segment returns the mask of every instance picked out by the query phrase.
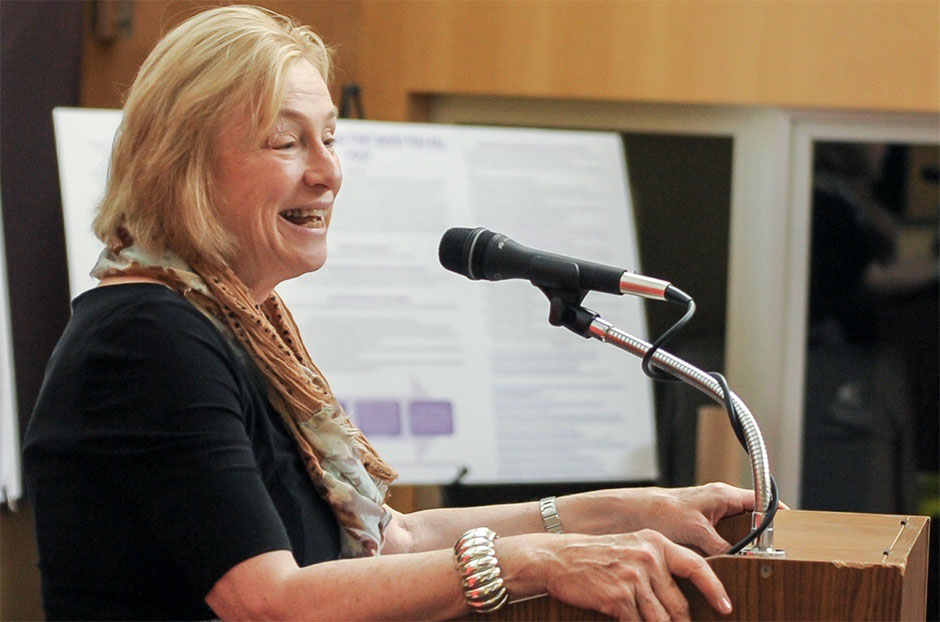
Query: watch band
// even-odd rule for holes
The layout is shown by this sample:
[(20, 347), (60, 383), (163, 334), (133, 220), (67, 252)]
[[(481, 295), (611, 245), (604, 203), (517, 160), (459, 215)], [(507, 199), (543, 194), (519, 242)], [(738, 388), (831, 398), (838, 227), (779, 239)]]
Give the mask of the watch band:
[(541, 499), (539, 503), (540, 511), (546, 531), (552, 533), (561, 533), (563, 532), (560, 518), (557, 511), (556, 502), (556, 497), (552, 496)]

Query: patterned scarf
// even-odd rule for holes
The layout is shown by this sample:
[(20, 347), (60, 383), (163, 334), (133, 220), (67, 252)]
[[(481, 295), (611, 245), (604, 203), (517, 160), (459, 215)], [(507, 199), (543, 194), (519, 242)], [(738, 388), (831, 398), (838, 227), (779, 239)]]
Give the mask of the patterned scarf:
[(229, 340), (249, 353), (265, 378), (268, 397), (293, 435), (299, 452), (316, 489), (332, 508), (341, 526), (341, 553), (344, 558), (377, 555), (391, 514), (383, 505), (389, 483), (397, 477), (397, 473), (380, 458), (358, 428), (350, 421), (307, 352), (293, 318), (275, 292), (260, 306), (255, 304), (241, 280), (228, 267), (190, 266), (169, 250), (160, 256), (135, 244), (115, 250), (105, 248), (91, 274), (98, 279), (114, 276), (138, 276), (156, 279), (178, 292), (213, 321)]

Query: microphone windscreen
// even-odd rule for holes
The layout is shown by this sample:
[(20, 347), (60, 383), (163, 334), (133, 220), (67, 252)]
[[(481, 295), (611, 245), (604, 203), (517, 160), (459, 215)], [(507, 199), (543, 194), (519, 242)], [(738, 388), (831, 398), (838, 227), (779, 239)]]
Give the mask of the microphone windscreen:
[(447, 230), (443, 235), (439, 245), (439, 261), (444, 268), (472, 279), (479, 279), (483, 271), (483, 259), (487, 243), (497, 234), (480, 227), (473, 229), (456, 227)]
[(473, 237), (473, 229), (461, 227), (455, 227), (447, 230), (440, 240), (438, 252), (440, 264), (447, 270), (468, 276), (466, 272), (468, 264), (466, 256), (470, 242)]

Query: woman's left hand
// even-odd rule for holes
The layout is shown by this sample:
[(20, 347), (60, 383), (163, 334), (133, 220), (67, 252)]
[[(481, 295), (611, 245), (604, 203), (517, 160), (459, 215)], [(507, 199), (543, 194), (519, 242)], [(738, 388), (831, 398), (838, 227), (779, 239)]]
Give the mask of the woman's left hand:
[(723, 517), (742, 513), (753, 509), (754, 492), (722, 483), (712, 483), (701, 486), (682, 488), (634, 488), (601, 490), (562, 497), (557, 500), (559, 514), (565, 531), (595, 534), (631, 532), (647, 528), (656, 530), (674, 542), (685, 545), (709, 555), (720, 554), (732, 546), (717, 534), (714, 525)]

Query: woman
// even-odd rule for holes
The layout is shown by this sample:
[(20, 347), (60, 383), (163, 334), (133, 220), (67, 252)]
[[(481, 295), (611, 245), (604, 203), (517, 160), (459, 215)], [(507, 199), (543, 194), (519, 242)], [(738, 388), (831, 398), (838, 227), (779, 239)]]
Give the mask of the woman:
[[(345, 415), (303, 346), (296, 327), (273, 289), (281, 281), (321, 268), (326, 258), (326, 236), (342, 175), (333, 144), (337, 116), (326, 86), (330, 55), (315, 34), (272, 13), (251, 7), (226, 7), (199, 13), (166, 36), (146, 60), (129, 94), (95, 231), (107, 246), (94, 270), (101, 286), (76, 298), (71, 321), (55, 351), (29, 428), (24, 452), (28, 489), (36, 517), (44, 602), (49, 618), (139, 618), (444, 619), (541, 593), (625, 619), (687, 619), (687, 604), (670, 575), (688, 577), (720, 612), (731, 611), (725, 590), (702, 558), (688, 547), (716, 554), (728, 546), (711, 527), (720, 517), (751, 509), (752, 493), (722, 485), (676, 490), (642, 489), (595, 492), (523, 504), (399, 513), (384, 505), (386, 485), (396, 476)], [(468, 549), (454, 560), (457, 540)]]

